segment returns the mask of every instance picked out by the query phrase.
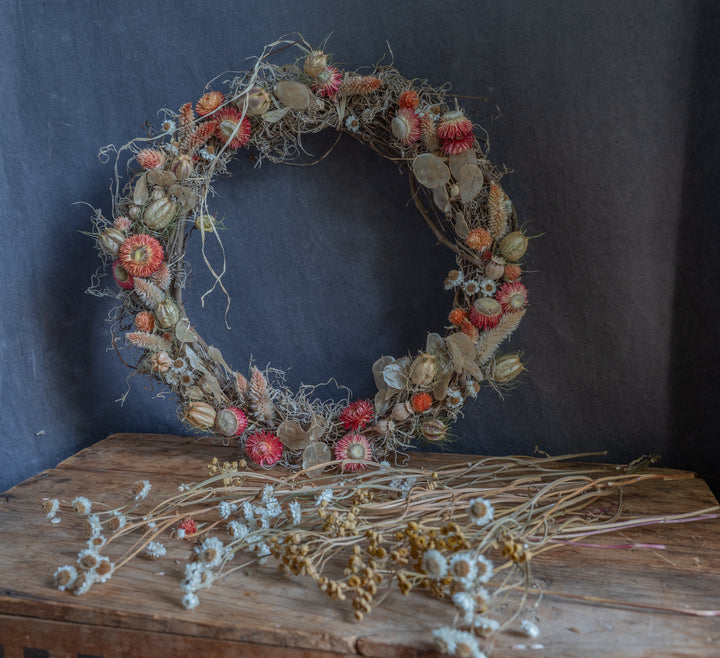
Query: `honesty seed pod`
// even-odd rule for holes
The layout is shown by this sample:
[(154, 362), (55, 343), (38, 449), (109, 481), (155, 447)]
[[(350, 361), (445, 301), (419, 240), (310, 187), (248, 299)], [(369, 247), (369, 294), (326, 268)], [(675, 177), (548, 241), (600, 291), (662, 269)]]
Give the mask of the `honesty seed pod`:
[(177, 206), (165, 196), (154, 200), (149, 204), (143, 213), (143, 223), (152, 230), (161, 230), (171, 223), (175, 216), (177, 211)]
[(123, 232), (115, 228), (107, 228), (98, 235), (98, 242), (103, 252), (108, 255), (113, 257), (117, 256), (120, 245), (124, 242), (126, 237)]
[(201, 401), (193, 401), (186, 406), (183, 415), (183, 420), (192, 426), (198, 429), (205, 430), (212, 428), (215, 422), (216, 416), (216, 412), (213, 406)]
[(505, 236), (500, 244), (500, 251), (507, 260), (514, 261), (518, 261), (526, 252), (528, 244), (528, 238), (520, 231), (515, 231)]
[(179, 310), (175, 303), (169, 299), (165, 299), (159, 303), (155, 312), (159, 326), (165, 329), (169, 329), (175, 326), (179, 319)]
[(494, 366), (492, 375), (494, 380), (499, 383), (508, 383), (517, 377), (524, 369), (524, 367), (517, 354), (508, 354), (497, 359)]
[(415, 360), (412, 365), (410, 372), (410, 379), (416, 386), (427, 387), (431, 385), (437, 373), (437, 367), (435, 363), (435, 357), (429, 354), (420, 354)]

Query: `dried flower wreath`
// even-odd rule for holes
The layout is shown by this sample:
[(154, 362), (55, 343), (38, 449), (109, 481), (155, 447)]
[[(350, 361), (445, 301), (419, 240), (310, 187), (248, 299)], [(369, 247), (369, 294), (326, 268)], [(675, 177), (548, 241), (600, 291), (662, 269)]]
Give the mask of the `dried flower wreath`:
[[(143, 352), (134, 368), (159, 380), (179, 396), (182, 420), (197, 430), (237, 439), (253, 463), (311, 466), (334, 459), (343, 461), (343, 471), (354, 471), (418, 440), (434, 443), (446, 441), (450, 424), (458, 417), (467, 398), (476, 396), (482, 381), (495, 388), (504, 387), (524, 369), (518, 354), (497, 355), (498, 347), (518, 326), (525, 313), (528, 292), (520, 280), (528, 239), (519, 226), (514, 208), (500, 184), (502, 173), (486, 159), (487, 143), (460, 108), (447, 106), (447, 88), (404, 78), (391, 66), (379, 66), (369, 75), (341, 71), (329, 63), (329, 56), (301, 41), (278, 40), (266, 47), (252, 69), (230, 80), (227, 91), (208, 90), (195, 104), (185, 103), (177, 113), (166, 110), (160, 130), (117, 149), (107, 146), (100, 155), (116, 154), (112, 220), (95, 211), (95, 234), (104, 272), (111, 271), (117, 286), (103, 289), (97, 276), (89, 292), (116, 297), (122, 302), (111, 317), (116, 330)], [(331, 128), (352, 137), (408, 170), (414, 204), (437, 238), (455, 254), (458, 268), (449, 272), (444, 286), (455, 294), (444, 334), (430, 333), (424, 350), (412, 356), (379, 358), (371, 367), (378, 390), (374, 400), (331, 402), (315, 399), (315, 386), (290, 391), (281, 371), (251, 367), (247, 376), (230, 369), (219, 350), (205, 342), (191, 326), (182, 301), (186, 278), (185, 250), (191, 233), (200, 232), (204, 258), (220, 290), (225, 267), (218, 273), (205, 257), (205, 243), (211, 236), (223, 246), (207, 202), (214, 176), (226, 173), (229, 162), (243, 148), (251, 148), (256, 162), (288, 162), (303, 154), (302, 136)], [(293, 45), (303, 51), (296, 63), (280, 66), (268, 62), (269, 57)], [(117, 172), (120, 158), (129, 154), (137, 166), (124, 188)]]

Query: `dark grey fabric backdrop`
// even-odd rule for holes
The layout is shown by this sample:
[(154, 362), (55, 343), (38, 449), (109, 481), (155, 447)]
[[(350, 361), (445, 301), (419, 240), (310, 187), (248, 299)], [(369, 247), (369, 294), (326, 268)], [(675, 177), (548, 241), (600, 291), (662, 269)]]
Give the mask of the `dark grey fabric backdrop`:
[[(105, 317), (112, 303), (83, 294), (97, 263), (91, 240), (80, 233), (91, 226), (85, 201), (108, 212), (111, 168), (98, 163), (99, 146), (124, 143), (143, 132), (144, 121), (157, 121), (157, 110), (198, 98), (206, 82), (226, 69), (242, 70), (267, 42), (295, 30), (317, 45), (331, 33), (327, 48), (344, 67), (366, 66), (391, 57), (405, 76), (452, 82), (455, 93), (488, 99), (462, 102), (473, 119), (491, 132), (491, 159), (515, 170), (505, 181), (523, 223), (533, 236), (525, 281), (531, 293), (531, 308), (511, 347), (523, 350), (529, 371), (504, 400), (485, 390), (457, 426), (456, 450), (474, 453), (531, 453), (537, 445), (550, 453), (607, 450), (609, 461), (628, 461), (647, 451), (663, 453), (663, 464), (718, 475), (718, 249), (717, 182), (720, 178), (716, 122), (719, 115), (718, 3), (677, 1), (583, 2), (518, 1), (410, 2), (122, 2), (3, 0), (0, 4), (0, 132), (2, 151), (0, 222), (2, 294), (0, 316), (0, 491), (116, 431), (181, 432), (173, 400), (159, 399), (136, 377), (124, 408), (114, 401), (124, 393), (127, 372), (110, 350)], [(374, 393), (369, 367), (380, 354), (400, 355), (423, 346), (426, 333), (443, 326), (450, 301), (441, 283), (453, 259), (433, 238), (411, 205), (403, 174), (350, 141), (338, 144), (333, 155), (314, 168), (264, 166), (258, 171), (243, 157), (230, 178), (218, 181), (215, 208), (229, 229), (222, 235), (232, 259), (227, 283), (234, 296), (228, 333), (223, 327), (224, 299), (215, 293), (201, 312), (197, 298), (210, 280), (195, 255), (193, 321), (238, 369), (251, 359), (288, 369), (290, 382), (320, 382), (335, 376), (361, 397)], [(311, 145), (320, 154), (323, 139)]]

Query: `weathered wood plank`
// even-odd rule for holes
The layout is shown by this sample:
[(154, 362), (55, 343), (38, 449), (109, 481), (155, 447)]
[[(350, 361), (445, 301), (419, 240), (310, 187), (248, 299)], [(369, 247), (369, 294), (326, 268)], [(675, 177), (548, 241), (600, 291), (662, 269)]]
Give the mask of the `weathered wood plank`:
[[(85, 596), (75, 597), (52, 589), (50, 579), (57, 565), (73, 562), (81, 545), (74, 520), (70, 516), (52, 527), (38, 509), (43, 497), (61, 497), (68, 501), (79, 493), (108, 504), (116, 503), (139, 477), (152, 480), (154, 492), (175, 492), (179, 483), (204, 479), (211, 458), (234, 460), (234, 450), (203, 440), (157, 435), (114, 435), (63, 462), (59, 467), (24, 482), (0, 497), (0, 614), (58, 623), (85, 625), (144, 634), (168, 634), (192, 638), (192, 642), (221, 642), (373, 656), (423, 655), (430, 649), (429, 630), (452, 621), (452, 607), (414, 594), (411, 601), (395, 592), (361, 624), (353, 620), (350, 607), (332, 603), (304, 579), (287, 577), (270, 568), (232, 575), (201, 595), (201, 607), (190, 612), (181, 608), (178, 584), (189, 546), (181, 541), (168, 542), (170, 560), (155, 562), (139, 559)], [(542, 654), (512, 647), (533, 642), (506, 632), (497, 636), (494, 656), (684, 655), (715, 656), (720, 637), (720, 620), (612, 606), (570, 597), (586, 595), (618, 601), (678, 609), (719, 607), (720, 555), (717, 549), (720, 525), (715, 521), (670, 526), (657, 525), (595, 538), (598, 544), (654, 543), (667, 545), (667, 550), (633, 550), (563, 546), (531, 562), (535, 581), (546, 593), (534, 612), (542, 629)], [(625, 500), (626, 513), (663, 514), (684, 512), (716, 504), (706, 484), (698, 479), (643, 482), (626, 489)], [(416, 455), (412, 462), (429, 466), (473, 458), (455, 455)]]

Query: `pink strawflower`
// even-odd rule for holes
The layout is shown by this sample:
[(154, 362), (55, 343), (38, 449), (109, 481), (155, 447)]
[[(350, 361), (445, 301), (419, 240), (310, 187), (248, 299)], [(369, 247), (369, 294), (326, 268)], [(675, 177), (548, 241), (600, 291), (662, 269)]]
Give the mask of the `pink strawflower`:
[[(356, 460), (369, 461), (372, 457), (372, 449), (369, 442), (363, 435), (357, 434), (347, 434), (335, 444), (334, 451), (335, 460)], [(343, 464), (343, 471), (350, 472), (364, 469), (365, 465), (361, 463), (347, 463)]]
[(374, 416), (374, 408), (372, 403), (368, 400), (358, 400), (351, 403), (341, 411), (339, 418), (345, 428), (349, 430), (356, 430), (361, 429), (368, 425), (372, 420)]
[(283, 446), (278, 437), (271, 432), (265, 431), (259, 431), (250, 435), (247, 440), (245, 446), (245, 451), (253, 462), (262, 465), (274, 465), (281, 459), (283, 451)]
[(313, 82), (311, 86), (313, 91), (325, 97), (332, 98), (336, 95), (342, 83), (342, 75), (335, 67), (328, 67), (323, 71), (321, 72)]

